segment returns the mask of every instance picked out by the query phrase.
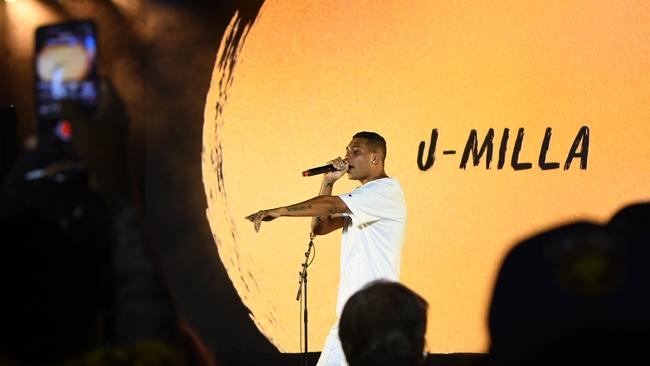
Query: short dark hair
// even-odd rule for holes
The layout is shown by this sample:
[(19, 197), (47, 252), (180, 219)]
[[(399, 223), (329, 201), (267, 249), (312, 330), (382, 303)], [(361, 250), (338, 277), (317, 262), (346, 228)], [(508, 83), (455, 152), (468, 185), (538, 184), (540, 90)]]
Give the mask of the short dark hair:
[(347, 361), (351, 366), (364, 365), (389, 365), (393, 366), (408, 365), (415, 365), (423, 361), (424, 337), (426, 330), (428, 304), (423, 298), (402, 284), (383, 280), (378, 280), (367, 285), (350, 297), (346, 303), (342, 312), (339, 324), (339, 335)]
[(385, 139), (380, 135), (374, 132), (362, 131), (355, 134), (352, 138), (363, 138), (367, 140), (370, 148), (375, 151), (380, 150), (382, 154), (382, 161), (384, 161), (386, 157), (387, 152), (386, 143)]

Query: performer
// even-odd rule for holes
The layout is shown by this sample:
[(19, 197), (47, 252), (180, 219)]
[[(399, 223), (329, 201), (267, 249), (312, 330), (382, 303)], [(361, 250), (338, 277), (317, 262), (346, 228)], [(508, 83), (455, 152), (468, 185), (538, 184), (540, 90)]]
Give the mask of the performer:
[[(262, 221), (270, 221), (281, 216), (292, 216), (313, 217), (310, 230), (317, 235), (324, 235), (342, 227), (340, 267), (340, 279), (336, 311), (339, 318), (347, 299), (366, 284), (377, 279), (399, 280), (401, 251), (404, 239), (406, 220), (406, 208), (403, 191), (398, 181), (394, 178), (388, 177), (384, 169), (386, 154), (386, 142), (379, 134), (372, 132), (358, 132), (346, 148), (345, 159), (337, 158), (329, 162), (339, 171), (327, 173), (323, 177), (319, 196), (293, 205), (258, 211), (245, 218), (253, 222), (255, 230), (259, 231)], [(331, 328), (317, 366), (333, 366), (346, 365), (345, 358), (338, 336), (338, 319), (336, 324)], [(360, 181), (362, 185), (350, 192), (332, 197), (333, 184), (346, 173), (350, 179)]]

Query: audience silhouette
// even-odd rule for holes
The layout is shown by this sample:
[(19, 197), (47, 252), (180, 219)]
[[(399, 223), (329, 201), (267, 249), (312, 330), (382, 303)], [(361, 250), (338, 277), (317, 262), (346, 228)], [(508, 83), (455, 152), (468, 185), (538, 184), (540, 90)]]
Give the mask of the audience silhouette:
[(632, 207), (624, 210), (606, 225), (583, 221), (563, 225), (538, 234), (515, 245), (504, 259), (496, 281), (489, 313), (490, 351), (492, 362), (497, 365), (600, 364), (621, 364), (642, 356), (650, 339), (650, 293), (648, 289), (650, 278), (650, 249), (647, 238), (647, 221), (639, 220), (647, 215), (647, 208)]
[(108, 243), (99, 236), (93, 240), (88, 240), (89, 234), (80, 235), (69, 229), (62, 229), (59, 224), (36, 212), (22, 211), (3, 218), (0, 222), (0, 231), (3, 236), (2, 254), (0, 258), (0, 290), (4, 299), (0, 302), (0, 357), (20, 361), (26, 364), (47, 364), (63, 360), (99, 346), (107, 337), (110, 285)]
[(382, 365), (403, 366), (419, 365), (424, 363), (425, 355), (424, 351), (428, 304), (423, 298), (402, 284), (395, 282), (379, 280), (370, 283), (356, 293), (346, 302), (340, 319), (339, 334), (347, 361), (350, 366), (378, 366)]

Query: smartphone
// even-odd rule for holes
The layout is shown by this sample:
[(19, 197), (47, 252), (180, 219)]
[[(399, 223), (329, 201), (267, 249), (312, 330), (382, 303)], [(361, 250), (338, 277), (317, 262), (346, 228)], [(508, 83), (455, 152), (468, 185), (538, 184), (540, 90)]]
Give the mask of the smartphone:
[(49, 25), (38, 27), (35, 34), (35, 81), (37, 113), (38, 117), (57, 117), (60, 112), (59, 101), (68, 100), (74, 101), (84, 108), (95, 108), (99, 100), (99, 81), (97, 69), (97, 40), (95, 24), (89, 20), (83, 20)]
[(77, 21), (53, 24), (37, 27), (35, 35), (35, 56), (34, 60), (36, 112), (39, 134), (39, 141), (43, 143), (66, 143), (71, 141), (72, 133), (69, 122), (62, 120), (61, 111), (61, 101), (73, 101), (82, 109), (91, 112), (98, 106), (100, 94), (97, 61), (97, 35), (95, 23), (90, 20)]

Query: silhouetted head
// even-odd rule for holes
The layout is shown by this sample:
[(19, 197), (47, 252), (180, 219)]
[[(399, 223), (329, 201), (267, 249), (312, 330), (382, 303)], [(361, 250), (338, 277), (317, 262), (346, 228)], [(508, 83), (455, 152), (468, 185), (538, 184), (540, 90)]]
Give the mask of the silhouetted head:
[(632, 240), (640, 242), (644, 244), (650, 243), (650, 202), (636, 202), (623, 207), (613, 215), (607, 224), (612, 229), (617, 231), (622, 235)]
[(428, 304), (423, 298), (399, 282), (377, 281), (371, 283), (353, 295), (346, 303), (342, 312), (339, 324), (339, 335), (347, 361), (351, 366), (362, 365), (389, 365), (393, 366), (408, 365), (417, 365), (423, 362), (424, 337), (426, 329)]
[(650, 340), (650, 292), (647, 287), (650, 282), (650, 252), (648, 246), (631, 245), (617, 233), (603, 226), (588, 222), (580, 222), (563, 226), (541, 233), (517, 244), (506, 256), (498, 274), (489, 313), (489, 328), (491, 339), (490, 353), (497, 365), (521, 365), (572, 364), (608, 360), (617, 361), (646, 349), (642, 345)]

